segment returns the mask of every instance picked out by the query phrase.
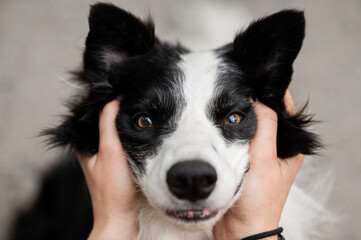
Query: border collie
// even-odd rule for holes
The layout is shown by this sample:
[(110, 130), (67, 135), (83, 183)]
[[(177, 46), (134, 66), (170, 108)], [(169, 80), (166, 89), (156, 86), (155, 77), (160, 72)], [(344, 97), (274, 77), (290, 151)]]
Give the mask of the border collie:
[[(89, 32), (83, 58), (83, 70), (77, 74), (77, 79), (87, 88), (70, 108), (71, 112), (59, 127), (47, 131), (54, 146), (69, 146), (83, 154), (92, 155), (98, 151), (98, 114), (105, 104), (118, 97), (122, 96), (121, 107), (116, 120), (117, 129), (136, 183), (142, 192), (143, 199), (139, 200), (139, 239), (152, 240), (192, 240), (213, 239), (212, 227), (242, 194), (242, 181), (249, 168), (249, 143), (255, 135), (257, 121), (250, 99), (256, 99), (273, 109), (278, 115), (277, 151), (279, 158), (287, 158), (300, 154), (314, 154), (320, 144), (316, 135), (305, 129), (313, 121), (301, 111), (292, 117), (286, 112), (283, 99), (292, 77), (293, 63), (301, 48), (305, 33), (305, 20), (302, 12), (294, 10), (285, 10), (255, 21), (246, 29), (235, 36), (233, 42), (214, 50), (202, 52), (191, 52), (182, 46), (169, 44), (161, 41), (154, 35), (154, 26), (151, 20), (143, 21), (129, 13), (110, 4), (97, 3), (91, 7), (89, 18)], [(40, 198), (34, 208), (19, 220), (18, 239), (85, 239), (91, 228), (92, 218), (90, 200), (83, 177), (78, 167), (73, 164), (62, 163), (47, 176)], [(309, 213), (318, 207), (316, 202), (306, 200), (308, 195), (295, 186), (291, 191), (281, 222), (287, 239), (315, 239), (313, 234), (318, 226), (316, 217)], [(70, 159), (74, 160), (74, 155), (70, 153)]]

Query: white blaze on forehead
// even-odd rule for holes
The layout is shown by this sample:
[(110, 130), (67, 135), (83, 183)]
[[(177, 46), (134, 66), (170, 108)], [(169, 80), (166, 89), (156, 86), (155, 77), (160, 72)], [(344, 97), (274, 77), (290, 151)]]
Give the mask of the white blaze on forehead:
[[(178, 120), (176, 130), (165, 140), (161, 150), (160, 149), (161, 160), (160, 160), (163, 171), (159, 173), (162, 179), (165, 179), (165, 175), (168, 169), (177, 162), (191, 160), (203, 160), (213, 165), (218, 173), (221, 169), (217, 163), (220, 157), (214, 148), (222, 148), (223, 137), (219, 129), (215, 126), (210, 118), (208, 111), (208, 107), (213, 97), (217, 79), (217, 70), (219, 65), (219, 61), (214, 52), (202, 52), (200, 53), (190, 53), (182, 56), (182, 60), (178, 66), (182, 73), (183, 80), (182, 83), (182, 95), (185, 105)], [(155, 171), (158, 171), (154, 166)]]
[(188, 109), (196, 107), (203, 107), (203, 111), (205, 110), (207, 105), (213, 94), (215, 88), (217, 75), (217, 70), (219, 62), (214, 52), (203, 52), (199, 53), (190, 53), (182, 56), (182, 61), (179, 66), (182, 71), (183, 71), (185, 79), (184, 78), (183, 87), (184, 95), (187, 105)]
[(217, 134), (217, 128), (214, 127), (211, 120), (208, 115), (208, 106), (213, 96), (217, 78), (217, 70), (219, 65), (219, 61), (214, 52), (201, 52), (199, 53), (191, 53), (183, 55), (179, 67), (183, 73), (184, 78), (183, 81), (183, 95), (185, 102), (185, 107), (184, 109), (177, 127), (177, 132), (180, 133), (182, 139), (177, 139), (177, 141), (184, 141), (185, 144), (190, 141), (194, 145), (196, 138), (201, 143), (207, 142), (209, 145), (209, 141), (201, 139), (205, 137), (209, 140), (209, 136), (213, 134)]

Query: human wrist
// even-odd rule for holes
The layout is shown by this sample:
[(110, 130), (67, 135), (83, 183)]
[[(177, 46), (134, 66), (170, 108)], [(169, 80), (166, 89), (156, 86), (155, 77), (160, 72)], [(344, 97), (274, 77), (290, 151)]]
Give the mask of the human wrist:
[[(275, 221), (273, 222), (260, 222), (254, 223), (240, 224), (239, 226), (240, 232), (239, 230), (237, 238), (240, 239), (246, 238), (246, 237), (265, 232), (273, 230), (278, 228), (279, 227), (279, 223)], [(268, 240), (277, 240), (277, 235), (266, 238)]]
[(104, 217), (100, 218), (95, 218), (93, 228), (89, 236), (88, 240), (97, 240), (101, 239), (108, 240), (128, 240), (137, 239), (138, 233), (138, 225), (136, 219), (131, 216), (124, 216), (115, 218), (110, 216)]
[(274, 239), (281, 240), (279, 239), (285, 240), (283, 236), (280, 234), (283, 232), (283, 228), (282, 227), (278, 227), (278, 228), (268, 231), (263, 232), (246, 237), (241, 239), (242, 240), (258, 240), (262, 239), (266, 240), (272, 238), (270, 239)]
[[(278, 228), (279, 226), (279, 221), (271, 221), (267, 222), (261, 220), (265, 220), (260, 217), (258, 220), (249, 220), (245, 221), (238, 219), (234, 221), (229, 221), (225, 230), (226, 234), (224, 234), (224, 239), (231, 239), (238, 240), (257, 234), (273, 230)], [(264, 239), (268, 240), (277, 240), (277, 235), (273, 236), (271, 236)]]
[(257, 239), (261, 240), (277, 240), (279, 239), (279, 235), (276, 233), (272, 233), (268, 235), (268, 231), (269, 232), (277, 229), (272, 229), (274, 230), (271, 230), (259, 232), (245, 236), (246, 237), (237, 238), (237, 240), (248, 240), (252, 239), (253, 240)]

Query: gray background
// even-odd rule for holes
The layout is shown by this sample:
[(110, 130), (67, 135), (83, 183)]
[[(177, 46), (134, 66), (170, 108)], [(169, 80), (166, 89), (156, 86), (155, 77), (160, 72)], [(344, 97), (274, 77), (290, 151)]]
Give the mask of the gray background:
[[(317, 118), (324, 121), (314, 129), (321, 134), (328, 148), (312, 161), (321, 167), (316, 171), (321, 175), (331, 169), (333, 180), (327, 185), (333, 185), (329, 207), (339, 213), (342, 218), (338, 227), (344, 239), (361, 239), (360, 227), (361, 205), (360, 171), (361, 167), (361, 65), (361, 1), (356, 0), (336, 1), (279, 1), (275, 0), (231, 1), (212, 1), (198, 0), (166, 1), (156, 0), (148, 1), (112, 1), (116, 4), (144, 17), (151, 13), (156, 23), (156, 32), (161, 39), (173, 42), (179, 41), (193, 50), (203, 50), (219, 46), (232, 40), (235, 33), (255, 18), (269, 14), (284, 8), (298, 8), (306, 11), (307, 25), (307, 36), (302, 50), (295, 64), (294, 81), (290, 88), (298, 107), (310, 98), (309, 111), (315, 113)], [(46, 152), (41, 138), (36, 137), (40, 130), (57, 123), (60, 115), (66, 112), (62, 103), (77, 89), (68, 82), (68, 71), (80, 66), (83, 43), (87, 33), (87, 18), (89, 5), (96, 1), (46, 0), (0, 0), (0, 173), (0, 239), (5, 235), (16, 210), (28, 205), (33, 199), (37, 190), (41, 174), (54, 162), (56, 151)]]

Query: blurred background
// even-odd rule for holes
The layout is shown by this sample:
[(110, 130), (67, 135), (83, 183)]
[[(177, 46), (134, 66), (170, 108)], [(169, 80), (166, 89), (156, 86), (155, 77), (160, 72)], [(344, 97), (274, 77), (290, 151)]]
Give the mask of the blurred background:
[[(248, 1), (226, 0), (220, 1), (204, 0), (190, 1), (134, 0), (112, 2), (144, 18), (151, 14), (155, 22), (157, 35), (164, 41), (178, 42), (195, 51), (214, 48), (231, 41), (236, 33), (254, 19), (287, 8), (304, 9), (307, 21), (307, 35), (301, 52), (295, 63), (294, 81), (291, 86), (291, 92), (295, 99), (296, 105), (300, 106), (309, 99), (309, 112), (315, 113), (317, 119), (324, 121), (314, 127), (320, 133), (327, 147), (320, 155), (312, 159), (310, 166), (317, 165), (319, 176), (332, 170), (332, 180), (327, 185), (333, 186), (329, 203), (330, 208), (340, 214), (341, 220), (337, 226), (341, 233), (342, 239), (361, 239), (361, 147), (361, 0), (322, 0), (316, 1), (258, 0)], [(0, 0), (0, 239), (4, 238), (16, 211), (27, 207), (34, 200), (42, 175), (56, 160), (57, 151), (46, 151), (44, 138), (36, 137), (41, 130), (59, 123), (59, 115), (67, 113), (63, 103), (78, 89), (69, 82), (69, 72), (81, 66), (81, 56), (88, 29), (87, 20), (89, 6), (96, 1), (74, 0)], [(334, 239), (341, 239), (335, 235)]]

